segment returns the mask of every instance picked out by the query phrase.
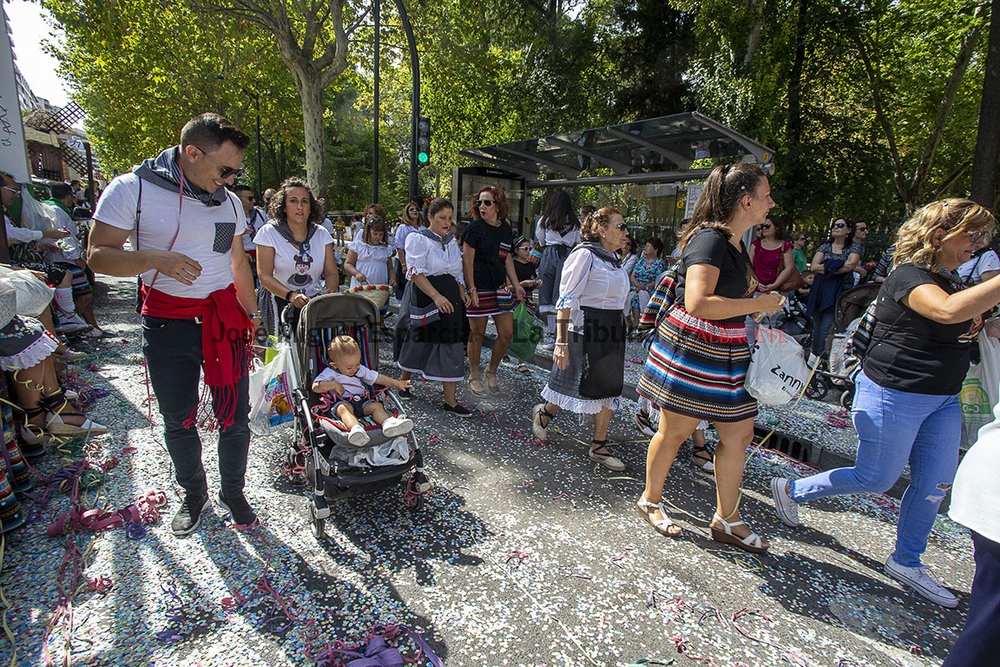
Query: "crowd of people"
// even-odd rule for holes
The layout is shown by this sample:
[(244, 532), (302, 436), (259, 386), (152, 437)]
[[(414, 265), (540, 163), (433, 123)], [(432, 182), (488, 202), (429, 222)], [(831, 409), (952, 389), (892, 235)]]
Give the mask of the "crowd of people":
[[(661, 238), (633, 239), (623, 212), (611, 207), (574, 209), (566, 191), (553, 192), (531, 238), (515, 236), (503, 187), (484, 185), (471, 198), (472, 221), (458, 235), (452, 201), (442, 198), (407, 203), (393, 230), (380, 204), (368, 206), (357, 227), (327, 222), (309, 183), (293, 177), (265, 193), (266, 210), (257, 209), (251, 189), (237, 184), (248, 136), (219, 115), (203, 113), (182, 128), (180, 142), (110, 183), (94, 210), (88, 252), (69, 242), (76, 224), (37, 232), (4, 215), (9, 242), (18, 250), (35, 245), (42, 257), (19, 253), (8, 276), (23, 273), (52, 290), (52, 305), (37, 313), (16, 313), (0, 331), (0, 365), (27, 380), (14, 385), (25, 414), (21, 437), (40, 443), (46, 435), (106, 433), (105, 428), (74, 411), (58, 382), (59, 365), (71, 352), (57, 336), (69, 323), (96, 337), (107, 335), (97, 324), (88, 297), (92, 271), (115, 276), (141, 276), (143, 348), (176, 478), (186, 494), (170, 526), (177, 536), (194, 532), (211, 501), (197, 427), (202, 369), (219, 433), (220, 502), (240, 528), (254, 527), (258, 519), (243, 493), (249, 443), (247, 386), (251, 340), (289, 304), (296, 314), (315, 296), (342, 288), (337, 249), (347, 247), (342, 267), (352, 286), (392, 285), (399, 301), (394, 350), (400, 381), (365, 368), (359, 377), (395, 387), (403, 399), (413, 397), (412, 374), (443, 384), (442, 413), (468, 419), (474, 412), (457, 400), (459, 382), (477, 399), (504, 396), (497, 372), (513, 336), (513, 310), (538, 290), (537, 316), (548, 332), (539, 347), (552, 352), (552, 367), (530, 416), (535, 437), (547, 441), (551, 423), (563, 411), (593, 416), (588, 459), (615, 472), (627, 467), (608, 447), (608, 427), (622, 405), (626, 344), (648, 317), (655, 314), (646, 361), (637, 388), (644, 409), (635, 417), (638, 430), (649, 436), (644, 489), (636, 504), (641, 519), (662, 535), (676, 538), (684, 531), (671, 518), (665, 496), (668, 474), (683, 442), (695, 437), (694, 464), (714, 475), (718, 499), (708, 528), (712, 539), (756, 554), (769, 550), (768, 540), (750, 528), (740, 513), (744, 467), (759, 407), (744, 386), (751, 358), (747, 318), (773, 316), (795, 293), (803, 297), (814, 323), (813, 354), (824, 356), (833, 310), (842, 292), (862, 280), (883, 283), (856, 351), (862, 366), (852, 416), (860, 439), (856, 465), (799, 479), (775, 478), (771, 485), (776, 514), (787, 526), (800, 526), (798, 505), (821, 497), (888, 490), (909, 464), (912, 479), (902, 502), (896, 542), (885, 571), (940, 606), (955, 607), (958, 600), (920, 562), (937, 511), (956, 476), (961, 418), (958, 395), (984, 315), (1000, 302), (1000, 260), (983, 252), (996, 225), (992, 213), (968, 200), (950, 199), (926, 205), (901, 226), (884, 268), (870, 273), (862, 263), (867, 225), (842, 216), (832, 220), (827, 238), (808, 258), (805, 233), (792, 232), (774, 215), (768, 176), (756, 165), (741, 163), (714, 168), (670, 258)], [(991, 574), (977, 577), (975, 628), (995, 628), (997, 536), (993, 522), (976, 534), (977, 563)], [(361, 368), (351, 341), (337, 341), (327, 374), (314, 380), (323, 391), (347, 387)], [(372, 413), (387, 430), (405, 429), (377, 405), (337, 403), (347, 422)], [(650, 301), (672, 264), (675, 277), (669, 302)], [(70, 186), (53, 189), (53, 207), (66, 214), (74, 194)], [(482, 339), (491, 318), (497, 338), (482, 368)], [(11, 177), (2, 175), (5, 209), (21, 192)], [(707, 422), (719, 436), (713, 457), (703, 443)]]

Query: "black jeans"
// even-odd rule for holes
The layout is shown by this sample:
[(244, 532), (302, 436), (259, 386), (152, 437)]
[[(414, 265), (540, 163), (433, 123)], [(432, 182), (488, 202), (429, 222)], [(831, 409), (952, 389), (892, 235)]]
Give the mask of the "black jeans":
[[(203, 360), (201, 325), (191, 320), (174, 320), (146, 316), (142, 319), (143, 335), (143, 349), (153, 390), (157, 398), (160, 412), (164, 420), (164, 434), (167, 448), (176, 471), (176, 481), (189, 494), (207, 496), (208, 488), (202, 461), (202, 444), (195, 424), (185, 428), (184, 423), (197, 407), (200, 395), (200, 377)], [(222, 493), (227, 497), (238, 497), (244, 487), (250, 436), (248, 423), (249, 405), (249, 377), (246, 373), (238, 382), (235, 420), (233, 425), (219, 432), (218, 453)]]

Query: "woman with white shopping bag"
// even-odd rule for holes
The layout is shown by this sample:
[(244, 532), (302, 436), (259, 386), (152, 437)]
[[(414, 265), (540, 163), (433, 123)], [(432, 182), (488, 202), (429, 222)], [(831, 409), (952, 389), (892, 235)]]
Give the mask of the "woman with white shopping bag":
[(741, 237), (754, 226), (762, 223), (774, 204), (765, 172), (757, 165), (742, 163), (716, 167), (708, 178), (689, 224), (682, 230), (678, 246), (681, 254), (674, 302), (657, 328), (637, 391), (660, 409), (660, 421), (648, 449), (645, 491), (637, 503), (640, 515), (662, 534), (676, 537), (682, 531), (670, 519), (661, 498), (665, 480), (681, 444), (692, 434), (702, 419), (713, 421), (719, 437), (714, 464), (718, 503), (710, 527), (711, 538), (758, 554), (770, 546), (740, 520), (738, 508), (746, 448), (752, 442), (757, 403), (745, 390), (744, 381), (750, 360), (744, 320), (748, 314), (776, 311), (784, 299), (778, 292), (754, 297), (758, 284)]
[(939, 507), (952, 484), (958, 462), (962, 418), (958, 394), (969, 367), (970, 348), (982, 327), (981, 314), (1000, 302), (1000, 276), (965, 290), (955, 271), (982, 243), (987, 243), (996, 223), (992, 213), (970, 200), (950, 199), (931, 203), (916, 212), (899, 230), (893, 269), (879, 291), (874, 312), (876, 322), (863, 355), (851, 414), (859, 439), (855, 466), (826, 471), (800, 480), (772, 479), (772, 491), (778, 516), (789, 527), (799, 526), (798, 504), (819, 498), (868, 492), (882, 493), (891, 488), (909, 463), (911, 479), (901, 503), (895, 548), (886, 561), (885, 572), (933, 602), (952, 609), (959, 604), (954, 594), (939, 583), (920, 561)]

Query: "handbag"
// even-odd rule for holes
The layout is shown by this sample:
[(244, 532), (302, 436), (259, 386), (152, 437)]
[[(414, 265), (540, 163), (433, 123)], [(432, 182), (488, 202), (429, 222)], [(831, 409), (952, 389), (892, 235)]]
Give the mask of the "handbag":
[[(777, 286), (776, 291), (784, 293), (793, 291), (801, 288), (806, 284), (802, 275), (793, 265), (791, 275), (781, 284)], [(781, 275), (785, 267), (783, 255), (779, 266), (777, 275)]]
[(252, 402), (249, 417), (249, 427), (254, 434), (263, 435), (273, 429), (294, 419), (292, 389), (292, 358), (290, 346), (281, 342), (278, 354), (268, 363), (254, 369), (249, 376), (249, 394)]
[(676, 300), (676, 288), (678, 277), (679, 261), (673, 264), (660, 278), (656, 288), (651, 294), (643, 312), (636, 330), (640, 335), (643, 346), (648, 350), (659, 326)]
[(512, 290), (507, 285), (503, 285), (496, 290), (496, 297), (499, 311), (508, 312), (513, 309), (514, 298)]
[(809, 372), (801, 346), (789, 335), (781, 330), (764, 327), (758, 327), (755, 342), (751, 349), (751, 360), (744, 385), (748, 393), (762, 403), (772, 405), (781, 405), (802, 394), (809, 376)]
[(534, 354), (536, 346), (542, 337), (542, 329), (524, 303), (518, 303), (513, 312), (513, 333), (508, 350), (523, 361), (531, 359)]

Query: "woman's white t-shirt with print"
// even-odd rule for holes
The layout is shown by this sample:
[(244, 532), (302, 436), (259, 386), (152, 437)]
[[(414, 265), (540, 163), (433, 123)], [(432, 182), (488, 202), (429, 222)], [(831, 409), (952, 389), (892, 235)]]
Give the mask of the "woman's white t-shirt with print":
[(308, 241), (309, 247), (304, 257), (300, 254), (299, 249), (283, 237), (274, 224), (267, 224), (259, 231), (254, 239), (254, 243), (258, 246), (270, 247), (274, 249), (274, 267), (273, 276), (290, 290), (301, 292), (311, 297), (321, 292), (326, 247), (334, 242), (326, 228), (319, 227)]

